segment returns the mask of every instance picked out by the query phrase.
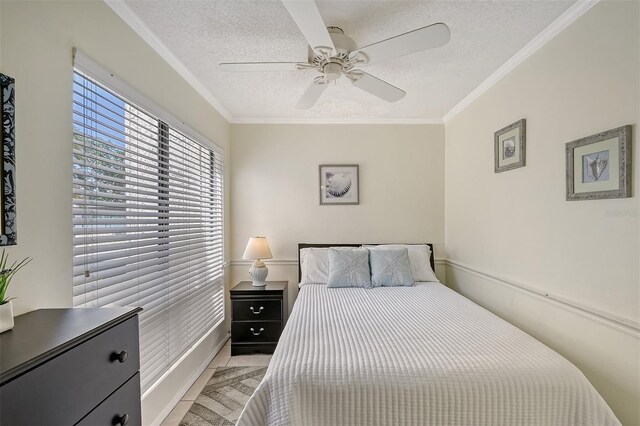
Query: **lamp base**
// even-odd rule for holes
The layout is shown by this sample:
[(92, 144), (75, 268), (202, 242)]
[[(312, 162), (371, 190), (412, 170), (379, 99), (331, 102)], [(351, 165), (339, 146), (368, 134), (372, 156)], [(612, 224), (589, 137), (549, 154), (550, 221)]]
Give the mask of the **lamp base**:
[(264, 262), (257, 260), (251, 267), (249, 271), (249, 275), (251, 276), (252, 280), (252, 285), (258, 287), (266, 286), (266, 278), (268, 274), (268, 269)]

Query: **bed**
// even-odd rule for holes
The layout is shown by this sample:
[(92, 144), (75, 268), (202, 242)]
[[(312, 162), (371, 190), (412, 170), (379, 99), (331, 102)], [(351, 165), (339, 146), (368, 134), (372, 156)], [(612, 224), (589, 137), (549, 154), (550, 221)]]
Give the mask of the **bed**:
[(567, 360), (532, 337), (438, 282), (423, 282), (412, 287), (350, 288), (329, 288), (321, 283), (303, 285), (263, 380), (247, 403), (237, 423), (244, 426), (273, 425), (620, 425), (615, 415), (580, 371)]

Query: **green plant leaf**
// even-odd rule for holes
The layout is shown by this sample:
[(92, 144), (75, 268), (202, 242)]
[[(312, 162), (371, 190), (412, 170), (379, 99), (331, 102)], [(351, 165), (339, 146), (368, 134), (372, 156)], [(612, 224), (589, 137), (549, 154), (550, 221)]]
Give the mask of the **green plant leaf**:
[(7, 266), (9, 256), (3, 248), (0, 258), (0, 305), (6, 303), (14, 298), (5, 299), (7, 290), (14, 275), (21, 269), (33, 260), (32, 258), (25, 258), (20, 261), (14, 261), (8, 269)]

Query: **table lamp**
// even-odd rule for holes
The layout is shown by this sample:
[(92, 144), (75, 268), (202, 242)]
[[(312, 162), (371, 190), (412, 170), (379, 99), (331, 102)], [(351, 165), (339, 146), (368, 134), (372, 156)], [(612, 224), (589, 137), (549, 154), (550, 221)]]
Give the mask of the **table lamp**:
[(270, 259), (273, 257), (266, 238), (264, 237), (251, 237), (249, 240), (242, 258), (244, 260), (255, 260), (249, 271), (249, 274), (253, 280), (252, 285), (258, 287), (267, 285), (265, 281), (268, 274), (268, 269), (264, 262), (260, 259)]

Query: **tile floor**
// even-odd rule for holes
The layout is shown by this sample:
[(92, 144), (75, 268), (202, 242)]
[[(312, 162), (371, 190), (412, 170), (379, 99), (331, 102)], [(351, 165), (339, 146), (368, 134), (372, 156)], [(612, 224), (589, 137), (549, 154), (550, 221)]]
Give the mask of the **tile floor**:
[(163, 422), (161, 426), (178, 426), (180, 422), (189, 409), (191, 405), (200, 393), (208, 381), (214, 373), (217, 367), (230, 366), (268, 366), (271, 359), (271, 355), (249, 355), (231, 356), (230, 349), (231, 351), (230, 340), (226, 343), (200, 376), (189, 389)]

